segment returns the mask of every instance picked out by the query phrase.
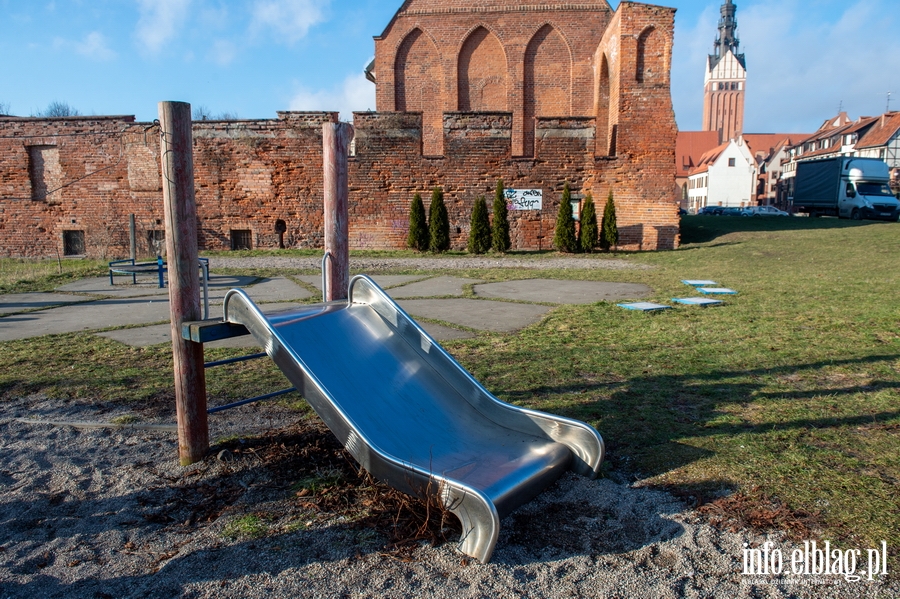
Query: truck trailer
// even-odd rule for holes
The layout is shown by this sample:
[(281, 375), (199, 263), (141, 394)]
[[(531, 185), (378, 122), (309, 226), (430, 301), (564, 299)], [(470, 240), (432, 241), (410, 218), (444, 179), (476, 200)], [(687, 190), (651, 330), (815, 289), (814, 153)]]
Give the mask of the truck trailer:
[(794, 212), (805, 213), (812, 217), (823, 216), (834, 216), (856, 220), (869, 219), (896, 221), (900, 218), (900, 202), (893, 196), (889, 184), (890, 178), (888, 166), (884, 161), (872, 158), (837, 157), (824, 159), (798, 162), (792, 202)]

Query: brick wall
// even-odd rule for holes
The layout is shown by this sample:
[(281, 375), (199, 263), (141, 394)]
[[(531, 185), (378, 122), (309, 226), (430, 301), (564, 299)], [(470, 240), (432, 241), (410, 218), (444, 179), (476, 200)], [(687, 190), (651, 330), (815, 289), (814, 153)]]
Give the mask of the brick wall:
[[(517, 0), (484, 0), (453, 3), (434, 0), (408, 0), (401, 8), (381, 35), (375, 38), (376, 106), (379, 111), (402, 111), (404, 103), (398, 99), (397, 89), (408, 89), (409, 62), (404, 59), (407, 39), (427, 37), (439, 59), (440, 77), (435, 84), (441, 89), (423, 109), (426, 141), (439, 134), (440, 115), (445, 112), (473, 110), (500, 110), (513, 112), (512, 149), (514, 156), (530, 156), (533, 150), (525, 145), (530, 139), (531, 124), (525, 121), (534, 116), (593, 116), (594, 100), (593, 88), (594, 74), (592, 58), (612, 15), (606, 0), (585, 0), (575, 3), (524, 3)], [(419, 81), (434, 81), (434, 73), (419, 73)], [(565, 112), (550, 112), (558, 105), (566, 106)]]
[[(498, 177), (510, 188), (543, 190), (543, 211), (509, 212), (514, 249), (549, 248), (564, 182), (568, 181), (574, 194), (591, 192), (598, 203), (614, 192), (623, 250), (670, 249), (679, 245), (677, 205), (671, 198), (671, 175), (674, 164), (675, 124), (669, 88), (674, 10), (622, 1), (614, 16), (600, 4), (518, 6), (512, 10), (484, 0), (458, 12), (435, 2), (409, 2), (378, 42), (377, 65), (391, 64), (388, 74), (378, 70), (379, 103), (400, 101), (403, 109), (354, 114), (355, 137), (350, 165), (351, 248), (402, 248), (407, 236), (409, 204), (416, 192), (429, 204), (433, 187), (441, 185), (450, 216), (452, 247), (465, 248), (473, 202), (481, 194), (491, 201)], [(16, 256), (53, 256), (64, 253), (66, 231), (82, 231), (87, 254), (119, 258), (128, 254), (128, 214), (135, 214), (139, 254), (150, 255), (163, 227), (158, 128), (129, 117), (78, 117), (59, 119), (1, 118), (0, 128), (0, 254)], [(248, 232), (252, 247), (278, 248), (277, 225), (284, 223), (287, 247), (321, 248), (323, 240), (322, 189), (322, 125), (338, 118), (332, 112), (280, 112), (277, 119), (194, 123), (194, 166), (201, 249), (230, 249), (234, 238)], [(495, 94), (501, 54), (506, 62), (506, 109), (481, 112), (431, 109), (440, 104), (416, 86), (423, 73), (454, 73), (462, 65), (468, 83), (450, 86), (443, 78), (437, 88), (445, 106), (457, 106), (464, 87), (472, 100), (503, 108), (503, 97)], [(459, 40), (449, 62), (445, 52), (451, 39)], [(398, 51), (382, 51), (390, 41)]]

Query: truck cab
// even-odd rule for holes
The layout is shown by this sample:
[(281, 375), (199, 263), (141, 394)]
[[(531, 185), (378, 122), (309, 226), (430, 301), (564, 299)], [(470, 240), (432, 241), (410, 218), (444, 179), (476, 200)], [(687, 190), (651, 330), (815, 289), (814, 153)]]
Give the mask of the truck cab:
[(867, 219), (884, 219), (896, 221), (900, 218), (900, 205), (891, 191), (889, 184), (889, 172), (886, 164), (881, 161), (870, 161), (852, 160), (847, 162), (844, 171), (846, 175), (842, 176), (843, 190), (839, 203), (839, 216), (856, 220)]

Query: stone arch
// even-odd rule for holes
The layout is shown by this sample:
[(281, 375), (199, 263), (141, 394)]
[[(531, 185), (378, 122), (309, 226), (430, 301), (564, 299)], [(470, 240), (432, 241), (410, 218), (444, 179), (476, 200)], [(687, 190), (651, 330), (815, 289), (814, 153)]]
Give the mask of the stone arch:
[(609, 156), (609, 131), (611, 96), (611, 84), (609, 60), (605, 53), (600, 54), (600, 67), (598, 73), (595, 115), (596, 139), (596, 154), (600, 156)]
[(636, 71), (635, 75), (637, 83), (656, 83), (661, 82), (665, 71), (664, 48), (663, 37), (654, 26), (650, 26), (643, 30), (637, 39), (636, 62)]
[(421, 112), (423, 116), (423, 152), (427, 155), (441, 155), (443, 145), (443, 77), (440, 55), (435, 42), (418, 27), (408, 33), (399, 46), (396, 54), (394, 70), (395, 94), (395, 110), (402, 112)]
[(506, 55), (498, 37), (483, 26), (479, 26), (467, 37), (460, 50), (458, 60), (458, 111), (508, 111), (508, 72)]
[(570, 48), (560, 31), (547, 23), (536, 32), (527, 45), (524, 60), (524, 155), (534, 155), (534, 127), (536, 117), (547, 116), (567, 116), (571, 114), (572, 92), (572, 60)]

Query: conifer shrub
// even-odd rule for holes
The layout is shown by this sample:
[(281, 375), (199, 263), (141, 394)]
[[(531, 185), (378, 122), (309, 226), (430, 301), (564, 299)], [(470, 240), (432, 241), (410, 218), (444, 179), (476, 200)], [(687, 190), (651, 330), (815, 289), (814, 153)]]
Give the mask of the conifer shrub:
[(409, 231), (407, 243), (407, 247), (421, 252), (426, 251), (429, 247), (429, 232), (424, 205), (420, 194), (416, 193), (411, 203), (409, 221)]
[(577, 243), (575, 221), (572, 215), (571, 200), (571, 194), (568, 182), (565, 182), (562, 196), (562, 200), (559, 207), (554, 235), (553, 244), (559, 251), (570, 253), (577, 251), (578, 246)]
[(467, 247), (468, 252), (476, 254), (482, 254), (491, 249), (492, 238), (492, 234), (485, 197), (481, 196), (476, 199), (474, 204), (471, 216), (469, 237)]
[(430, 237), (429, 248), (432, 252), (443, 252), (450, 249), (450, 237), (449, 216), (443, 198), (443, 193), (440, 187), (435, 187), (432, 194), (432, 199), (429, 211), (429, 216), (428, 225)]
[(498, 179), (493, 202), (493, 222), (491, 228), (491, 247), (498, 252), (507, 252), (511, 246), (509, 231), (508, 210), (504, 190), (504, 184), (502, 179)]
[(615, 207), (612, 190), (610, 190), (604, 211), (602, 222), (599, 242), (602, 249), (607, 251), (618, 244), (619, 238), (619, 233), (617, 228)]
[(595, 206), (590, 193), (585, 196), (581, 214), (581, 226), (579, 234), (579, 245), (582, 252), (592, 252), (597, 245), (598, 241), (598, 224)]

